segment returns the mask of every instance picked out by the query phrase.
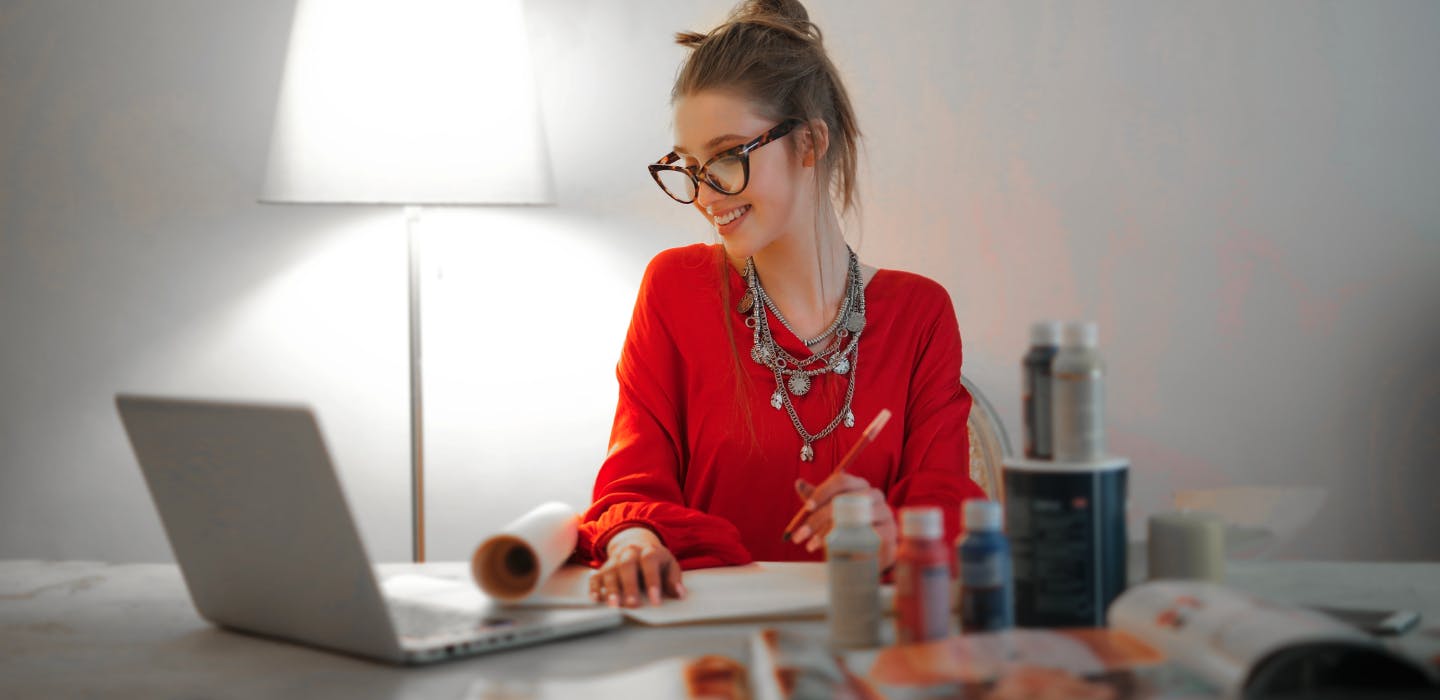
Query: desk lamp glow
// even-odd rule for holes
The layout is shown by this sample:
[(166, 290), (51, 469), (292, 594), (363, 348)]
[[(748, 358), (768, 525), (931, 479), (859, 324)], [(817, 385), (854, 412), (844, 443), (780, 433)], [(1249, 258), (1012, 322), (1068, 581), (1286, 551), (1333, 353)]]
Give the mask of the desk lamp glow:
[(274, 203), (385, 204), (405, 206), (409, 268), (409, 310), (413, 557), (425, 561), (423, 398), (421, 336), (421, 245), (416, 229), (421, 205), (530, 205), (551, 203), (552, 186), (520, 0), (300, 0), (295, 13), (285, 70), (276, 111), (261, 202)]

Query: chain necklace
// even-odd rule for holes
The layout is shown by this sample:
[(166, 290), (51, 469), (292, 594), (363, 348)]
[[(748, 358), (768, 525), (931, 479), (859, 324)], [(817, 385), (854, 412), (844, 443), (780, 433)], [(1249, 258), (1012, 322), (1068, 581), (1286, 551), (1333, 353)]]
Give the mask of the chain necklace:
[[(800, 459), (805, 462), (814, 461), (813, 443), (829, 435), (843, 423), (847, 428), (854, 427), (855, 420), (851, 407), (854, 393), (858, 360), (858, 342), (866, 324), (866, 307), (861, 269), (856, 254), (847, 248), (849, 258), (847, 291), (835, 320), (817, 337), (802, 341), (807, 347), (825, 342), (825, 346), (804, 359), (795, 358), (775, 342), (767, 318), (772, 312), (782, 326), (799, 338), (762, 286), (752, 259), (747, 260), (744, 275), (748, 290), (736, 308), (739, 313), (748, 315), (745, 322), (752, 331), (751, 360), (772, 370), (777, 385), (769, 403), (776, 410), (784, 409), (802, 440)], [(812, 434), (804, 427), (794, 407), (792, 397), (803, 397), (812, 389), (813, 378), (827, 373), (848, 376), (845, 398), (838, 414), (820, 431)]]

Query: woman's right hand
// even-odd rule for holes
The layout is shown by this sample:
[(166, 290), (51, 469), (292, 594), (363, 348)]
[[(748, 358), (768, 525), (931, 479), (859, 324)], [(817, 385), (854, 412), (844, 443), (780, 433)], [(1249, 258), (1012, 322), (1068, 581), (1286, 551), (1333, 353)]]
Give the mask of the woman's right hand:
[(606, 603), (611, 606), (638, 607), (643, 599), (648, 599), (651, 605), (660, 605), (663, 596), (685, 598), (685, 589), (681, 581), (681, 569), (673, 554), (663, 545), (657, 535), (647, 527), (632, 527), (617, 533), (608, 541), (606, 561), (590, 578), (590, 593), (593, 600)]

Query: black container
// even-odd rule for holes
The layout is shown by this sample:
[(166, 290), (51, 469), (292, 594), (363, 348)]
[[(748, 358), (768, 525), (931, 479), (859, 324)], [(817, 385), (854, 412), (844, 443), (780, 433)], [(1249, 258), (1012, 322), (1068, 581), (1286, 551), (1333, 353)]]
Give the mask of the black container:
[(1081, 463), (1007, 459), (1005, 469), (1006, 529), (1012, 549), (1016, 625), (1022, 627), (1103, 627), (1108, 606), (1126, 587), (1127, 565), (1126, 507), (1129, 460), (1122, 457)]
[(1033, 343), (1022, 360), (1022, 395), (1024, 455), (1032, 459), (1049, 459), (1053, 457), (1052, 382), (1053, 378), (1051, 364), (1059, 349), (1055, 342)]

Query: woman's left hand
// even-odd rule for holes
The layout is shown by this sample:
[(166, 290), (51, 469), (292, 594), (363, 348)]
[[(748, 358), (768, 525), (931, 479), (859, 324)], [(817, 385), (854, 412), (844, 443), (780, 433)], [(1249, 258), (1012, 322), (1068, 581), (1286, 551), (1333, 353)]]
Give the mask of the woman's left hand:
[(863, 493), (871, 499), (872, 524), (880, 537), (879, 565), (882, 571), (888, 569), (894, 562), (898, 540), (898, 529), (893, 512), (886, 501), (884, 493), (873, 487), (863, 478), (844, 472), (838, 472), (816, 486), (798, 478), (794, 486), (810, 515), (792, 532), (791, 541), (813, 552), (824, 546), (824, 540), (833, 527), (833, 499), (841, 493)]

